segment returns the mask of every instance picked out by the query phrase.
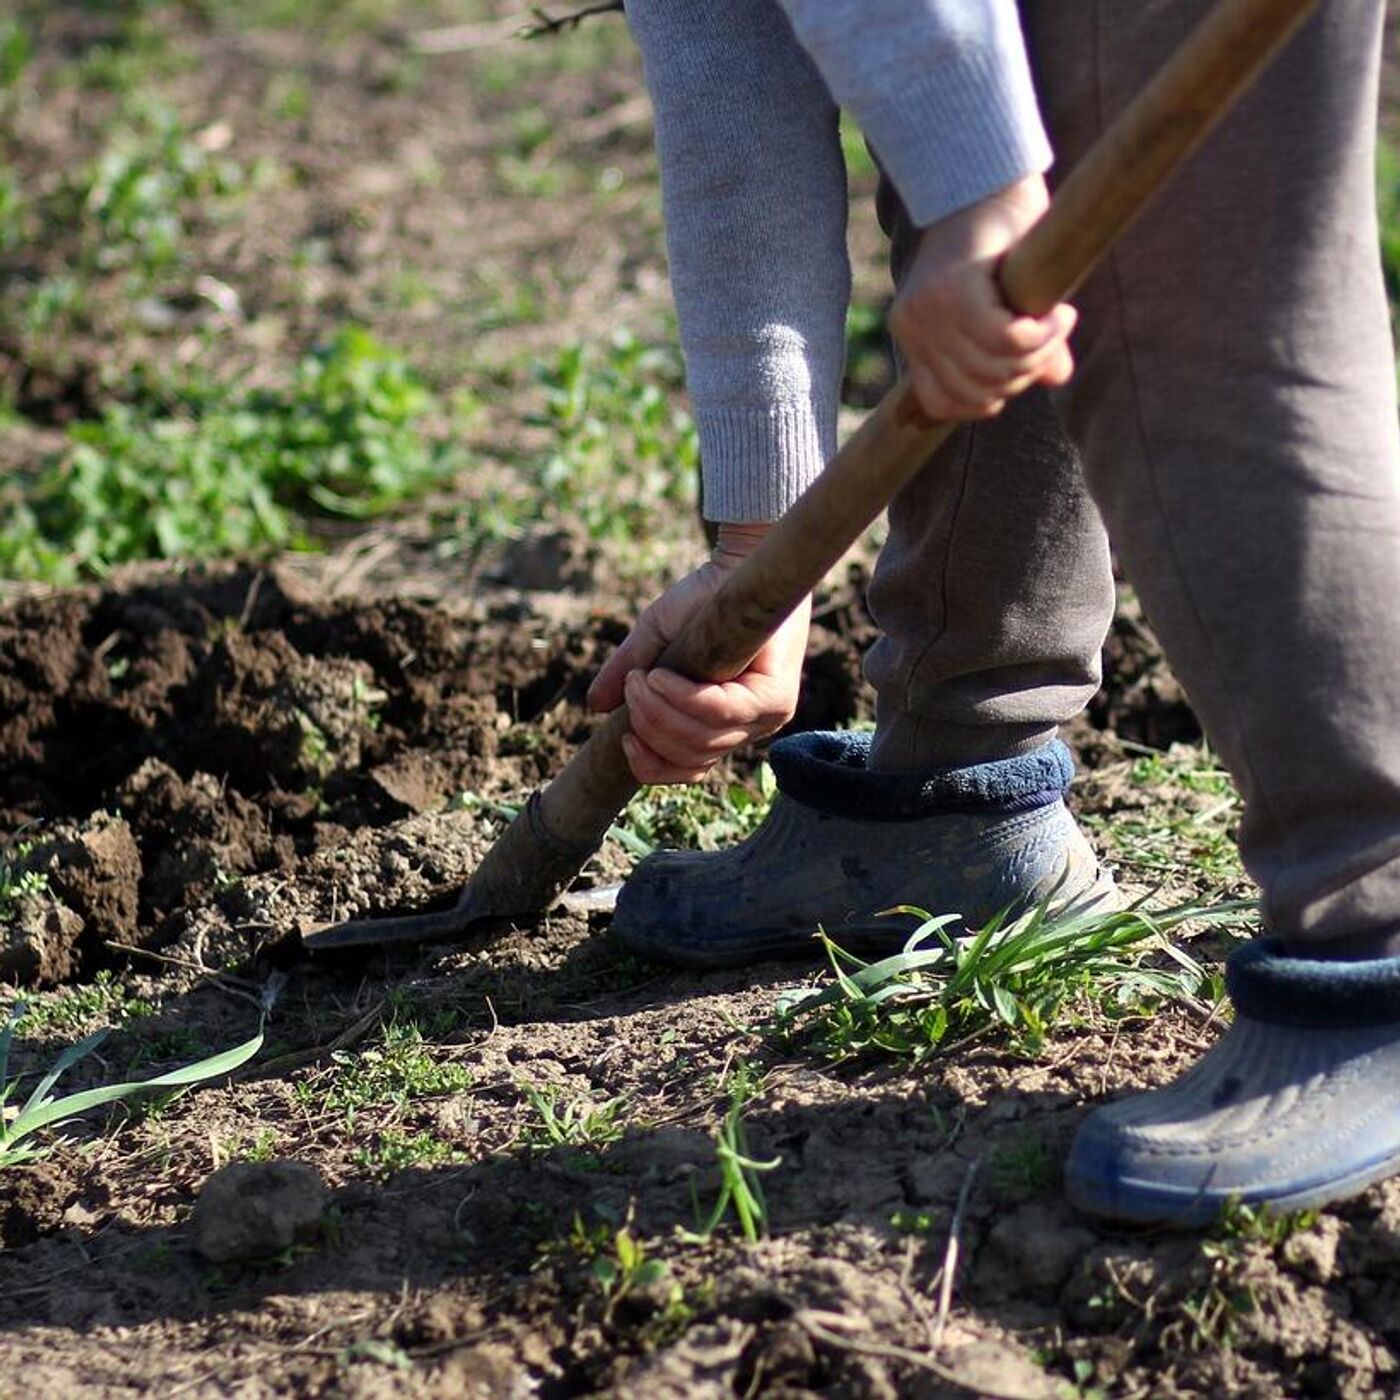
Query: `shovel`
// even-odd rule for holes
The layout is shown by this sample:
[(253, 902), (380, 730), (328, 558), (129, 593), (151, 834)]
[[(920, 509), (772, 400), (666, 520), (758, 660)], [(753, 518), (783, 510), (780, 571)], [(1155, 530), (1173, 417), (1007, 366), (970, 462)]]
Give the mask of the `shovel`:
[[(1319, 0), (1222, 0), (1100, 139), (1058, 190), (1053, 206), (1004, 258), (998, 275), (1005, 303), (1018, 314), (1040, 317), (1070, 296), (1180, 162), (1195, 149), (1316, 6)], [(930, 421), (905, 381), (894, 386), (817, 479), (655, 663), (698, 680), (725, 681), (742, 673), (770, 635), (813, 589), (958, 425)], [(475, 924), (536, 916), (551, 907), (601, 844), (611, 824), (638, 788), (620, 743), (629, 726), (626, 705), (610, 713), (553, 781), (534, 794), (489, 851), (452, 909), (380, 919), (359, 919), (306, 932), (304, 945), (316, 951), (462, 937)]]

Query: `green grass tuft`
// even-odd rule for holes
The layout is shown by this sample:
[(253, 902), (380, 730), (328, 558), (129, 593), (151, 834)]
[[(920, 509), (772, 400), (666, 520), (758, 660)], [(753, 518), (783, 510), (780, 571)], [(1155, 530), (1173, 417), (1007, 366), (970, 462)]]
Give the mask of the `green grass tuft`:
[[(977, 933), (954, 935), (960, 915), (934, 916), (908, 908), (892, 911), (922, 920), (899, 953), (872, 963), (862, 961), (819, 933), (834, 978), (828, 986), (785, 994), (778, 1003), (773, 1027), (781, 1042), (805, 1042), (836, 1061), (873, 1052), (918, 1060), (951, 1045), (999, 1028), (1022, 1051), (1037, 1052), (1058, 1015), (1069, 1007), (1092, 1005), (1113, 1016), (1138, 1011), (1160, 1000), (1190, 999), (1208, 982), (1203, 968), (1165, 939), (1168, 931), (1184, 923), (1235, 920), (1253, 905), (1187, 906), (1154, 914), (1140, 908), (1105, 914), (1069, 906), (1052, 913), (1049, 899), (1017, 919), (997, 918)], [(1147, 965), (1148, 956), (1164, 954), (1173, 965), (1164, 969)]]

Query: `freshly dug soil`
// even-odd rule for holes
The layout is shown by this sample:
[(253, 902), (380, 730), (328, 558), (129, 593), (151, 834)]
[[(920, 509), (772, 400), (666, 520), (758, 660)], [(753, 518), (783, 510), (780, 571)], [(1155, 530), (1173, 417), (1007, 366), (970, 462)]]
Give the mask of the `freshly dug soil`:
[[(626, 632), (621, 616), (556, 630), (540, 619), (470, 622), (410, 601), (322, 603), (288, 572), (228, 567), (161, 576), (134, 587), (24, 599), (0, 614), (0, 833), (16, 846), (15, 873), (36, 872), (47, 888), (31, 900), (0, 966), (13, 981), (45, 986), (120, 960), (133, 945), (158, 950), (186, 934), (192, 922), (232, 910), (246, 922), (266, 888), (296, 891), (284, 915), (328, 918), (419, 898), (440, 899), (470, 871), (494, 828), (469, 812), (427, 823), (441, 845), (453, 830), (482, 835), (434, 875), (418, 861), (411, 890), (395, 884), (395, 868), (415, 865), (408, 854), (378, 866), (363, 887), (328, 877), (330, 907), (318, 909), (307, 891), (353, 847), (385, 844), (378, 834), (412, 817), (441, 812), (454, 799), (515, 800), (554, 774), (591, 729), (583, 695), (603, 656)], [(869, 633), (856, 580), (826, 605), (816, 628), (799, 726), (846, 724), (869, 713), (858, 660)]]

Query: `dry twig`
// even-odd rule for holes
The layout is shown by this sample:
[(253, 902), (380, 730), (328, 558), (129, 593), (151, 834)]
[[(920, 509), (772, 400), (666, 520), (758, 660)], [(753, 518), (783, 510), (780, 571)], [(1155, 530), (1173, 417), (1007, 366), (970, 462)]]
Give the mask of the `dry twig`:
[(535, 18), (535, 23), (524, 27), (519, 32), (521, 38), (530, 39), (554, 34), (567, 30), (575, 29), (587, 18), (610, 12), (620, 12), (624, 9), (622, 0), (598, 0), (598, 2), (556, 18), (551, 16), (540, 6), (531, 6), (531, 13)]
[(933, 1332), (933, 1341), (936, 1346), (941, 1340), (950, 1310), (961, 1248), (961, 1232), (976, 1176), (981, 1164), (980, 1156), (971, 1162), (963, 1181), (950, 1225), (948, 1241), (941, 1271), (938, 1309)]

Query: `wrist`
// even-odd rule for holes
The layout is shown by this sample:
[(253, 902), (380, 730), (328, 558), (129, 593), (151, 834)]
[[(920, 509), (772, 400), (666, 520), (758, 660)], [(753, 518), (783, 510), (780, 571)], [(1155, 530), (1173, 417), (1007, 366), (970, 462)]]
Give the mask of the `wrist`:
[(963, 261), (999, 255), (1037, 221), (1049, 206), (1048, 188), (1042, 175), (1033, 174), (925, 227), (919, 236), (919, 253), (945, 261)]
[(711, 562), (726, 568), (735, 567), (752, 553), (773, 528), (773, 522), (720, 523), (711, 554)]

